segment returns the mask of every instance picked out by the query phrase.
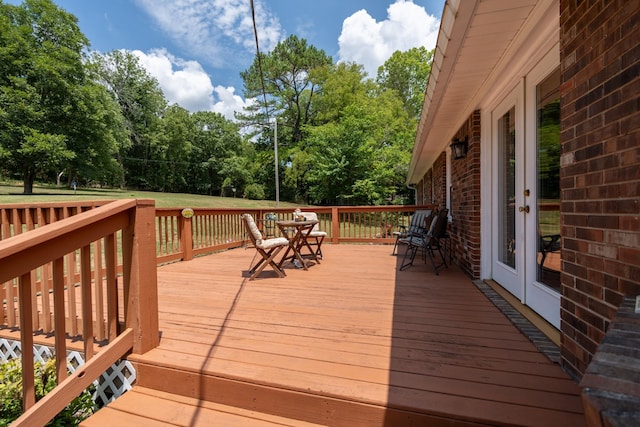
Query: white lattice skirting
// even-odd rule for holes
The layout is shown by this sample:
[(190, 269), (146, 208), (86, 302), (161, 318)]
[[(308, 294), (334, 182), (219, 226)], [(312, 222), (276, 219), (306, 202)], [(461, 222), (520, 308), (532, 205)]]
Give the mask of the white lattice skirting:
[[(93, 383), (96, 389), (92, 399), (101, 407), (114, 400), (128, 390), (130, 390), (136, 379), (136, 373), (131, 363), (126, 360), (119, 360), (114, 364)], [(3, 362), (21, 357), (21, 343), (17, 341), (0, 338), (0, 360)], [(67, 366), (70, 372), (74, 372), (80, 366), (84, 364), (84, 360), (83, 353), (75, 351), (67, 351)], [(53, 349), (46, 346), (34, 345), (34, 362), (45, 362), (53, 357)]]

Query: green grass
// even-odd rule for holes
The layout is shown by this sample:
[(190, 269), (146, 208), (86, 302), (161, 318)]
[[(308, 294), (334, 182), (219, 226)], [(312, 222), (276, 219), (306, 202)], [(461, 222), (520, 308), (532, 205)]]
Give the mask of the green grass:
[[(182, 208), (186, 207), (199, 208), (260, 208), (275, 207), (275, 201), (263, 200), (251, 200), (240, 198), (207, 196), (181, 193), (166, 193), (130, 190), (87, 188), (79, 188), (74, 192), (71, 188), (42, 185), (34, 185), (32, 196), (23, 194), (23, 187), (21, 182), (0, 182), (0, 205), (15, 203), (63, 202), (109, 199), (124, 199), (128, 198), (147, 199), (154, 199), (157, 207), (165, 207)], [(297, 206), (294, 204), (281, 202), (280, 207)]]

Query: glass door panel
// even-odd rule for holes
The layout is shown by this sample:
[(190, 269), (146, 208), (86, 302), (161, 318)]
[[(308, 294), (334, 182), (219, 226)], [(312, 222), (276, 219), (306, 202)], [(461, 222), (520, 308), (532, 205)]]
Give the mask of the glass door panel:
[(534, 166), (527, 169), (524, 188), (531, 196), (525, 198), (530, 207), (530, 213), (526, 217), (525, 295), (524, 302), (556, 328), (560, 328), (561, 271), (560, 200), (560, 91), (559, 49), (555, 46), (526, 77), (526, 97), (527, 101), (526, 122), (527, 135), (525, 145), (526, 164)]
[(498, 192), (499, 219), (498, 223), (499, 245), (498, 257), (500, 262), (512, 268), (516, 268), (516, 222), (515, 212), (516, 196), (515, 192), (516, 172), (515, 131), (515, 108), (514, 106), (499, 119), (497, 124), (498, 136), (499, 167)]
[(524, 203), (524, 197), (521, 189), (524, 184), (524, 118), (523, 114), (524, 84), (515, 87), (492, 111), (492, 136), (494, 156), (492, 160), (493, 201), (492, 226), (492, 278), (521, 301), (525, 296), (525, 260), (524, 221), (525, 215), (519, 212)]
[(538, 234), (537, 275), (537, 281), (560, 292), (560, 250), (561, 246), (560, 225), (560, 72), (559, 67), (536, 86), (536, 100), (537, 122), (536, 126), (537, 152), (537, 228)]

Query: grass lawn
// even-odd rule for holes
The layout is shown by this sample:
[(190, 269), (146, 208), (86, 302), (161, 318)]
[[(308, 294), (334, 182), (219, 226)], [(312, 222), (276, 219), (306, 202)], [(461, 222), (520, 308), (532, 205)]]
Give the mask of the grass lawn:
[[(157, 207), (165, 207), (182, 208), (186, 207), (199, 208), (209, 207), (214, 208), (260, 208), (275, 207), (275, 201), (263, 200), (251, 200), (240, 198), (207, 196), (181, 193), (163, 193), (157, 192), (111, 189), (79, 188), (75, 191), (69, 188), (34, 184), (33, 195), (24, 195), (22, 182), (0, 182), (0, 205), (15, 203), (31, 203), (65, 201), (115, 199), (135, 198), (142, 199), (154, 199)], [(297, 206), (294, 204), (281, 202), (279, 207)]]

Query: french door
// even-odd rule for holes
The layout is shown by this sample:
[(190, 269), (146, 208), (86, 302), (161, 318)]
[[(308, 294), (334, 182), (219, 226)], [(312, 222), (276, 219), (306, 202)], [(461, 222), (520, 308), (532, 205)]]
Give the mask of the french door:
[(561, 246), (559, 202), (560, 130), (560, 74), (558, 64), (558, 50), (554, 49), (509, 93), (491, 113), (493, 150), (492, 161), (493, 210), (492, 221), (492, 273), (494, 280), (556, 327), (560, 326), (560, 250)]
[(523, 85), (519, 84), (492, 112), (492, 136), (494, 151), (492, 173), (494, 208), (492, 229), (493, 277), (497, 282), (520, 300), (524, 302), (524, 271), (525, 252), (524, 219), (522, 212), (524, 201), (523, 193), (524, 183), (524, 146)]
[(560, 252), (562, 241), (560, 230), (560, 83), (561, 79), (557, 50), (553, 50), (527, 75), (525, 96), (527, 100), (526, 121), (525, 156), (530, 167), (525, 170), (525, 186), (530, 189), (530, 194), (525, 203), (531, 207), (525, 219), (526, 239), (525, 303), (559, 330), (560, 324), (560, 298), (561, 292), (560, 281), (561, 263)]

